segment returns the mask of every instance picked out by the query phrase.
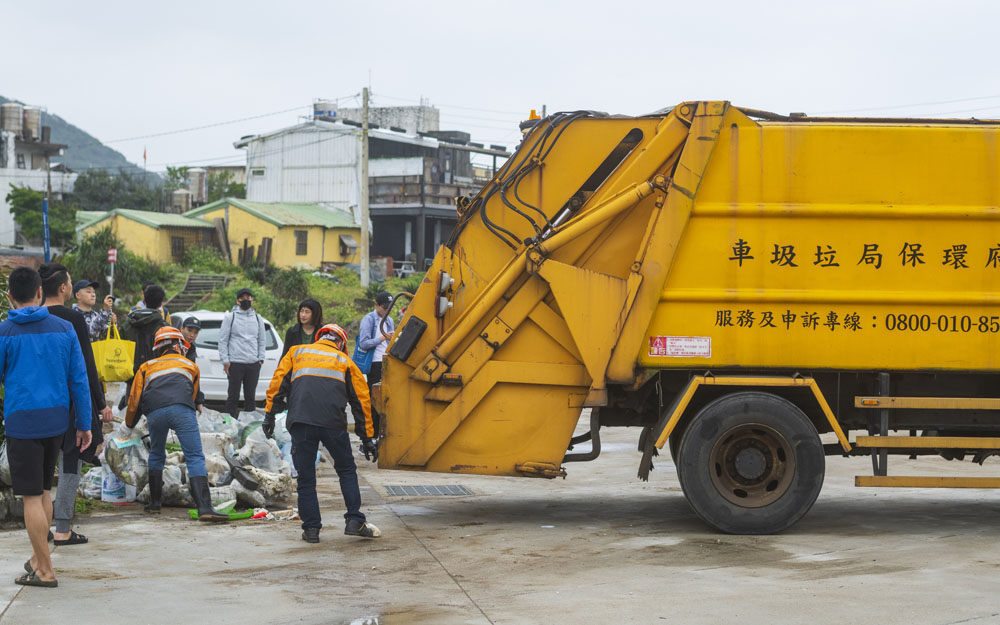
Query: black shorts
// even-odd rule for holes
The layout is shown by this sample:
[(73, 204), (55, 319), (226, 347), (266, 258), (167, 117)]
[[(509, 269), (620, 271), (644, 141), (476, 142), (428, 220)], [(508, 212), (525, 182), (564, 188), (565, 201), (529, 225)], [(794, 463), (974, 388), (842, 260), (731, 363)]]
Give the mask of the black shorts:
[(51, 437), (38, 439), (28, 439), (6, 438), (7, 454), (11, 472), (13, 491), (16, 496), (33, 496), (42, 495), (44, 491), (51, 490), (57, 460), (62, 447), (64, 434)]

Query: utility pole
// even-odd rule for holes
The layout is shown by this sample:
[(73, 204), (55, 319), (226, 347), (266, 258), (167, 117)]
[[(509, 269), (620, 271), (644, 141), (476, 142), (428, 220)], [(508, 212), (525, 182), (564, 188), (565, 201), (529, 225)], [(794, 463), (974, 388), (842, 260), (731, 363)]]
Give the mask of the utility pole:
[(45, 153), (46, 159), (47, 189), (42, 208), (43, 218), (43, 235), (44, 257), (45, 264), (50, 262), (50, 230), (49, 209), (52, 191), (51, 177), (50, 154), (47, 150)]
[(361, 286), (367, 288), (369, 284), (369, 263), (369, 243), (370, 239), (369, 224), (369, 195), (368, 172), (369, 148), (369, 88), (364, 87), (362, 93), (363, 106), (362, 119), (362, 132), (361, 139), (362, 143), (361, 164), (361, 245), (360, 274)]

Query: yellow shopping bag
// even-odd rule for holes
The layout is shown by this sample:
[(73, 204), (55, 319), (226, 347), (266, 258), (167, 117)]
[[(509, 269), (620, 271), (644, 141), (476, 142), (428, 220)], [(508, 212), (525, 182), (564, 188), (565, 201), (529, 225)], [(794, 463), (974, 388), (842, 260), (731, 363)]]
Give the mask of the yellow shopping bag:
[(131, 380), (133, 374), (133, 364), (135, 348), (135, 342), (121, 339), (116, 324), (109, 324), (107, 339), (94, 342), (92, 346), (99, 377), (103, 382), (119, 382)]

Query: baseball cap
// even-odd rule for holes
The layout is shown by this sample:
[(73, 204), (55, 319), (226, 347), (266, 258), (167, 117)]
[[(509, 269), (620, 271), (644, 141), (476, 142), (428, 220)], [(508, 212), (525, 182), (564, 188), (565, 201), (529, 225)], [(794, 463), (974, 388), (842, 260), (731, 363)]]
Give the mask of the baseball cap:
[(390, 302), (392, 298), (389, 292), (383, 291), (376, 296), (375, 300), (376, 304), (383, 307), (387, 306)]
[(99, 284), (100, 283), (92, 281), (86, 280), (79, 280), (73, 284), (72, 291), (75, 296), (78, 291), (85, 288), (93, 286), (96, 289)]
[(190, 316), (185, 318), (182, 323), (182, 327), (191, 327), (201, 329), (200, 320), (196, 317)]
[(247, 288), (243, 288), (238, 291), (236, 295), (237, 299), (243, 296), (244, 295), (248, 295), (252, 297), (253, 297), (253, 293)]

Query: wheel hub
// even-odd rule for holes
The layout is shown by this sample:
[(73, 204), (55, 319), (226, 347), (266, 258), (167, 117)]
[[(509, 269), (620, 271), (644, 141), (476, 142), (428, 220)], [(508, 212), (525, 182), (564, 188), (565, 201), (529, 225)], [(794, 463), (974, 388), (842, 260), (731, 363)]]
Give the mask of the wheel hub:
[(795, 461), (790, 442), (774, 429), (760, 424), (750, 423), (733, 427), (719, 438), (711, 453), (711, 475), (713, 484), (721, 495), (729, 501), (742, 507), (753, 508), (766, 506), (778, 500), (787, 492), (795, 473)]

